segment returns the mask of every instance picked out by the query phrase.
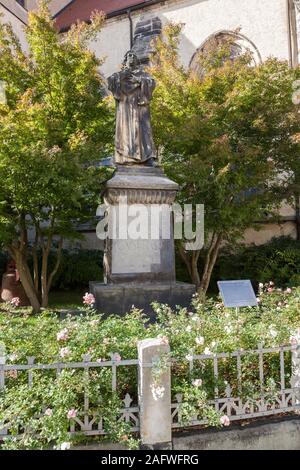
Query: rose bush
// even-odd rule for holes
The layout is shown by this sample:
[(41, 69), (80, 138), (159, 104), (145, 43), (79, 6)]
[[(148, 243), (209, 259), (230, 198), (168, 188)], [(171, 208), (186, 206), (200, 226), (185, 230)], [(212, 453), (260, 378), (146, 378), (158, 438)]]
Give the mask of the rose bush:
[[(61, 362), (82, 361), (82, 355), (90, 354), (92, 361), (110, 360), (113, 354), (116, 360), (137, 358), (137, 341), (145, 338), (160, 337), (170, 343), (172, 366), (172, 385), (173, 401), (179, 392), (183, 398), (182, 413), (183, 421), (188, 422), (192, 416), (206, 418), (209, 425), (221, 426), (228, 425), (228, 420), (216, 413), (209, 403), (214, 396), (214, 389), (218, 385), (220, 397), (225, 395), (229, 384), (234, 394), (237, 390), (237, 379), (236, 358), (226, 358), (219, 360), (219, 376), (217, 384), (213, 370), (213, 360), (194, 361), (194, 370), (190, 373), (189, 362), (194, 354), (212, 355), (219, 352), (232, 352), (239, 349), (256, 349), (259, 344), (267, 348), (298, 341), (300, 330), (300, 288), (279, 289), (271, 282), (260, 285), (258, 308), (242, 308), (238, 313), (233, 309), (225, 309), (220, 300), (209, 299), (204, 303), (195, 295), (191, 309), (177, 308), (174, 312), (168, 305), (152, 304), (157, 316), (157, 323), (150, 323), (142, 311), (134, 308), (125, 317), (111, 316), (105, 318), (94, 311), (89, 303), (82, 308), (82, 315), (70, 315), (61, 321), (55, 312), (46, 311), (38, 315), (30, 315), (26, 309), (17, 309), (3, 303), (0, 318), (0, 347), (6, 352), (7, 362), (13, 364), (27, 363), (27, 356), (34, 356), (37, 363), (52, 363), (58, 358)], [(110, 367), (91, 368), (88, 382), (82, 369), (67, 369), (56, 378), (55, 371), (33, 371), (33, 383), (29, 388), (27, 372), (12, 370), (7, 374), (5, 393), (0, 394), (0, 421), (6, 423), (12, 436), (23, 432), (21, 439), (9, 440), (4, 444), (6, 448), (30, 448), (54, 445), (57, 449), (70, 442), (69, 426), (83, 408), (83, 392), (88, 389), (90, 401), (90, 409), (102, 415), (108, 438), (134, 445), (134, 441), (129, 435), (129, 425), (117, 422), (118, 411), (122, 406), (122, 400), (128, 392), (133, 399), (137, 399), (137, 367), (118, 367), (116, 395), (111, 393), (112, 372)], [(242, 396), (259, 397), (260, 391), (257, 355), (242, 356)], [(279, 356), (271, 353), (264, 355), (265, 392), (271, 402), (280, 384)], [(154, 372), (154, 384), (166, 361), (162, 360)], [(290, 380), (291, 368), (287, 359), (285, 368), (286, 382)]]

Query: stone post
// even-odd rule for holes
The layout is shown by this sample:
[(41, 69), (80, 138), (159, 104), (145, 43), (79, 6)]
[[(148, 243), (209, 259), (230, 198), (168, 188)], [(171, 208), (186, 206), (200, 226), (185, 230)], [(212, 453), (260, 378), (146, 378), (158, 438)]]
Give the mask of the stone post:
[(297, 343), (293, 345), (292, 352), (292, 370), (291, 385), (295, 390), (296, 403), (300, 405), (300, 338), (297, 338)]
[(146, 339), (138, 342), (139, 376), (139, 394), (140, 416), (140, 432), (143, 449), (162, 449), (167, 450), (172, 448), (171, 417), (171, 378), (169, 354), (170, 348), (167, 339), (163, 338), (156, 338), (154, 339)]
[(5, 374), (4, 367), (6, 363), (6, 349), (4, 344), (2, 343), (0, 343), (0, 391), (2, 391), (4, 389), (5, 385)]

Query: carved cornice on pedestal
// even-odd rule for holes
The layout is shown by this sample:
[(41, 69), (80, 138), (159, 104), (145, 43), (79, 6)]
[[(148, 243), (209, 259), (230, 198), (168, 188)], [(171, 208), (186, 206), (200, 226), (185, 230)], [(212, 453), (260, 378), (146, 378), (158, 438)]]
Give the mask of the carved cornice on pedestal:
[(118, 204), (127, 197), (127, 204), (172, 204), (175, 200), (178, 189), (178, 184), (166, 177), (161, 168), (133, 167), (120, 167), (116, 172), (112, 179), (107, 182), (105, 195), (105, 199), (108, 204)]

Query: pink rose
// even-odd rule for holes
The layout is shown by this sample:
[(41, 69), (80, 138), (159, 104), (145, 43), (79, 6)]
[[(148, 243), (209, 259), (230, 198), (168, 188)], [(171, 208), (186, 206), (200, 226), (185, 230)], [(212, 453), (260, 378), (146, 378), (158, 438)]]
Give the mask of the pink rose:
[(67, 413), (67, 418), (70, 419), (74, 419), (77, 415), (77, 410), (75, 409), (70, 409)]
[(16, 379), (18, 375), (18, 371), (15, 369), (11, 369), (13, 370), (9, 370), (7, 373), (7, 375), (9, 378)]
[(220, 419), (220, 423), (224, 426), (229, 426), (230, 424), (230, 420), (228, 416), (227, 415), (223, 415)]
[(95, 299), (94, 295), (90, 293), (86, 293), (83, 298), (83, 304), (86, 305), (91, 306), (95, 304)]
[(17, 307), (20, 305), (20, 301), (19, 297), (15, 297), (13, 298), (12, 298), (11, 302), (10, 302), (12, 306)]
[(266, 290), (270, 293), (273, 292), (273, 288), (270, 287)]
[(115, 353), (113, 356), (113, 360), (117, 361), (121, 361), (121, 357), (119, 353)]
[(57, 333), (57, 341), (65, 341), (69, 338), (69, 334), (67, 328), (64, 328), (64, 329)]
[(292, 293), (292, 289), (291, 288), (287, 288), (286, 291), (287, 295), (288, 294)]
[(168, 345), (169, 343), (167, 336), (161, 336), (160, 339), (162, 344)]
[(67, 347), (63, 347), (65, 348), (61, 348), (60, 351), (60, 355), (63, 359), (66, 356), (70, 354), (70, 349)]

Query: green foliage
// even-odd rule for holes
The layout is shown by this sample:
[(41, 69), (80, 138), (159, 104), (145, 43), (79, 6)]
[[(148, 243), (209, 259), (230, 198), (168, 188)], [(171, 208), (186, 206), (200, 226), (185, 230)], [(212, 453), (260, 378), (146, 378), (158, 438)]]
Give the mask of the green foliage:
[[(282, 200), (291, 198), (299, 168), (299, 114), (296, 106), (292, 103), (293, 83), (300, 75), (300, 69), (290, 69), (287, 63), (271, 58), (255, 67), (251, 66), (251, 56), (248, 51), (233, 61), (229, 58), (233, 39), (229, 38), (199, 56), (198, 60), (203, 72), (200, 76), (182, 67), (178, 56), (180, 25), (169, 24), (165, 29), (164, 37), (158, 40), (151, 70), (157, 82), (152, 108), (155, 136), (166, 172), (180, 185), (179, 203), (205, 204), (205, 225), (208, 268), (201, 274), (206, 277), (203, 288), (205, 292), (211, 267), (223, 240), (233, 241), (242, 237), (246, 228), (263, 221), (278, 208)], [(187, 253), (184, 261), (193, 257)]]
[[(103, 253), (98, 250), (92, 250), (78, 249), (76, 250), (62, 250), (62, 255), (61, 262), (52, 284), (53, 289), (59, 290), (64, 289), (68, 290), (77, 289), (87, 289), (88, 287), (89, 281), (96, 280), (101, 281), (103, 278)], [(56, 259), (56, 253), (50, 252), (49, 257), (49, 270), (53, 269)]]
[(0, 277), (5, 273), (7, 264), (9, 260), (9, 257), (6, 252), (2, 251), (0, 251)]
[[(180, 410), (182, 424), (190, 422), (196, 416), (207, 420), (208, 425), (220, 426), (220, 416), (209, 402), (214, 399), (214, 390), (217, 385), (220, 397), (226, 397), (226, 390), (229, 383), (233, 394), (256, 399), (261, 394), (257, 355), (242, 356), (242, 390), (238, 389), (236, 359), (229, 357), (219, 361), (219, 380), (214, 377), (213, 361), (195, 361), (192, 374), (189, 367), (190, 355), (254, 349), (260, 344), (267, 348), (289, 343), (291, 335), (298, 334), (300, 319), (300, 289), (281, 290), (268, 283), (260, 291), (260, 303), (258, 308), (243, 308), (237, 315), (234, 309), (226, 309), (219, 303), (209, 299), (204, 305), (198, 296), (194, 298), (192, 313), (182, 308), (172, 311), (167, 305), (153, 304), (157, 317), (157, 323), (151, 325), (141, 311), (134, 309), (124, 317), (111, 316), (105, 319), (89, 309), (83, 316), (70, 316), (61, 321), (52, 313), (47, 311), (37, 316), (25, 314), (20, 310), (8, 308), (0, 317), (0, 344), (5, 345), (9, 364), (26, 363), (28, 356), (36, 356), (36, 363), (51, 363), (55, 357), (63, 355), (63, 362), (82, 360), (82, 354), (90, 354), (93, 361), (109, 360), (111, 354), (118, 353), (122, 359), (134, 359), (137, 355), (137, 340), (159, 337), (170, 343), (171, 355), (163, 356), (153, 369), (153, 393), (163, 394), (160, 379), (169, 360), (176, 359), (172, 366), (172, 400), (178, 394), (183, 395)], [(6, 391), (0, 399), (0, 421), (4, 420), (12, 434), (26, 431), (20, 441), (7, 439), (6, 448), (41, 448), (49, 445), (59, 447), (62, 443), (71, 440), (67, 434), (70, 423), (67, 414), (69, 410), (76, 409), (79, 417), (83, 409), (83, 389), (88, 387), (91, 410), (103, 416), (108, 438), (133, 446), (137, 443), (130, 435), (128, 427), (116, 421), (122, 400), (127, 392), (137, 401), (137, 372), (135, 367), (118, 367), (117, 394), (111, 392), (112, 373), (110, 368), (91, 368), (88, 384), (82, 370), (68, 370), (56, 379), (54, 373), (45, 370), (34, 372), (32, 387), (28, 389), (26, 372), (9, 373), (6, 378)], [(265, 355), (264, 368), (266, 399), (272, 404), (280, 387), (280, 375), (279, 354)], [(289, 384), (291, 372), (291, 362), (286, 354), (285, 379)], [(47, 408), (52, 410), (51, 416), (44, 415)], [(34, 430), (40, 438), (33, 435)]]
[[(88, 220), (95, 215), (101, 189), (108, 176), (107, 169), (94, 165), (111, 151), (113, 114), (110, 99), (106, 97), (103, 80), (99, 72), (100, 61), (88, 48), (88, 41), (96, 37), (101, 28), (103, 16), (97, 13), (93, 16), (90, 24), (78, 23), (62, 38), (57, 32), (47, 7), (47, 2), (42, 1), (38, 12), (30, 12), (26, 33), (29, 45), (29, 54), (24, 53), (10, 26), (0, 23), (0, 61), (1, 79), (7, 82), (7, 104), (0, 104), (0, 179), (5, 182), (0, 189), (0, 244), (8, 249), (19, 265), (21, 276), (25, 276), (24, 264), (28, 254), (28, 232), (31, 228), (36, 232), (35, 249), (43, 249), (45, 264), (41, 279), (47, 280), (47, 257), (51, 246), (56, 247), (53, 238), (77, 238), (76, 223)], [(30, 277), (24, 285), (31, 302), (33, 295), (27, 288), (33, 283)], [(42, 294), (50, 289), (45, 285)]]
[(300, 280), (300, 242), (287, 237), (275, 238), (263, 245), (238, 246), (232, 249), (228, 248), (221, 251), (212, 282), (212, 288), (216, 288), (216, 281), (222, 279), (250, 279), (257, 282), (262, 282), (264, 283), (272, 279), (276, 284), (284, 287), (290, 285), (295, 286), (299, 286)]
[[(72, 250), (62, 249), (62, 255), (61, 262), (52, 284), (53, 289), (60, 290), (87, 289), (90, 280), (97, 280), (101, 281), (103, 278), (103, 252), (96, 250), (76, 249)], [(4, 274), (6, 270), (7, 263), (10, 258), (7, 253), (0, 251), (0, 277)], [(50, 251), (49, 256), (49, 270), (52, 270), (56, 261), (56, 252)], [(42, 255), (40, 251), (38, 254), (39, 265), (41, 265), (42, 259)], [(31, 269), (33, 269), (32, 263), (32, 259), (29, 258), (28, 262)]]

